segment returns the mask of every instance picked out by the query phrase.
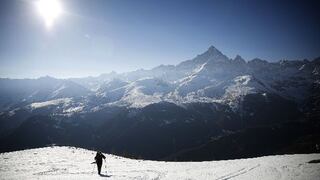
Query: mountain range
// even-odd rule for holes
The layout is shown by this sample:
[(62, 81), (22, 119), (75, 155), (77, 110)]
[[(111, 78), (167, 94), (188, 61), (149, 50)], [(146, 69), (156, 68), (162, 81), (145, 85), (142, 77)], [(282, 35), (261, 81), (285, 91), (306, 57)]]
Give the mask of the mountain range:
[(177, 65), (161, 65), (149, 70), (142, 69), (125, 73), (119, 73), (113, 72), (95, 77), (60, 79), (47, 76), (36, 79), (0, 79), (0, 151), (9, 151), (35, 147), (40, 147), (52, 144), (67, 145), (103, 150), (111, 153), (150, 159), (181, 160), (205, 160), (253, 157), (264, 155), (290, 153), (303, 153), (316, 152), (315, 145), (320, 143), (320, 93), (320, 57), (313, 60), (281, 60), (277, 62), (269, 62), (258, 58), (247, 61), (238, 55), (233, 60), (211, 45), (207, 51), (190, 60), (184, 61)]

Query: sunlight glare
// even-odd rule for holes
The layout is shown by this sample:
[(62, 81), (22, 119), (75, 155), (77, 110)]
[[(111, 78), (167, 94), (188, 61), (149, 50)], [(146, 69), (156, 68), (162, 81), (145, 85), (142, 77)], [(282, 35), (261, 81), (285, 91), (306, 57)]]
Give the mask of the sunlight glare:
[(59, 0), (39, 0), (36, 4), (39, 13), (44, 19), (44, 21), (47, 28), (51, 28), (53, 26), (54, 22), (59, 16), (62, 12), (62, 8), (61, 4)]

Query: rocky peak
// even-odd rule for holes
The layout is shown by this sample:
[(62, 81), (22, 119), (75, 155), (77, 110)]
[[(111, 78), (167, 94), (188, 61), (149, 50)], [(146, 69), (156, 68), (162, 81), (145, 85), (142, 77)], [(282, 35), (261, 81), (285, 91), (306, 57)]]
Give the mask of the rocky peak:
[(197, 57), (193, 59), (194, 62), (204, 64), (202, 63), (209, 62), (222, 62), (229, 61), (229, 58), (221, 52), (216, 48), (214, 46), (210, 46), (207, 51), (202, 54), (198, 55)]
[(239, 55), (237, 55), (233, 60), (234, 62), (241, 63), (245, 63), (245, 60)]

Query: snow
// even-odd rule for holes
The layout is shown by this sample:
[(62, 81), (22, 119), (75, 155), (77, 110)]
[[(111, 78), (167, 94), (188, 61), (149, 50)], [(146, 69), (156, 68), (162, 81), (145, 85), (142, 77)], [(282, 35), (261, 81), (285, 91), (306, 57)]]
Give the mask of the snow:
[(268, 156), (256, 158), (218, 161), (194, 162), (175, 162), (153, 161), (129, 159), (111, 155), (105, 153), (107, 163), (102, 166), (102, 176), (97, 175), (95, 164), (91, 164), (95, 155), (94, 151), (70, 147), (48, 147), (42, 148), (19, 151), (0, 154), (0, 179), (95, 179), (100, 179), (104, 177), (111, 179), (129, 180), (132, 179), (166, 179), (170, 180), (179, 179), (195, 179), (199, 180), (204, 179), (224, 180), (231, 179), (257, 179), (261, 180), (282, 179), (297, 179), (306, 180), (304, 179), (315, 180), (320, 178), (320, 163), (308, 163), (309, 161), (320, 159), (320, 154), (304, 154), (288, 155)]
[(72, 98), (58, 98), (60, 99), (56, 99), (48, 101), (41, 102), (37, 102), (30, 104), (31, 108), (35, 109), (44, 107), (49, 106), (63, 104), (67, 104), (71, 102)]
[(304, 69), (305, 68), (305, 64), (303, 64), (298, 70), (300, 71)]
[(152, 94), (154, 95), (149, 95), (142, 93), (141, 89), (139, 88), (134, 88), (125, 96), (120, 100), (120, 103), (127, 104), (131, 107), (136, 108), (141, 108), (154, 103), (158, 103), (162, 101), (161, 96), (162, 98), (162, 94), (156, 93)]
[(63, 113), (74, 113), (83, 111), (84, 107), (83, 104), (82, 106), (72, 107), (71, 107), (67, 109), (63, 110)]
[(246, 75), (242, 76), (238, 76), (233, 80), (233, 84), (229, 85), (226, 89), (224, 96), (221, 98), (233, 109), (237, 109), (239, 105), (239, 104), (242, 100), (243, 99), (240, 99), (246, 95), (256, 93), (260, 91), (265, 91), (265, 87), (257, 82), (251, 75)]
[(158, 103), (162, 101), (163, 101), (163, 99), (164, 95), (172, 90), (172, 86), (171, 84), (160, 79), (154, 78), (144, 78), (133, 82), (121, 88), (114, 90), (108, 93), (114, 97), (121, 96), (118, 101), (109, 103), (111, 105), (120, 105), (129, 106), (135, 108), (141, 108), (151, 104)]
[(57, 97), (63, 90), (67, 88), (68, 87), (64, 84), (52, 93), (51, 97)]
[(20, 108), (16, 108), (14, 109), (10, 111), (9, 111), (8, 115), (11, 116), (15, 115), (16, 113), (16, 111), (20, 110)]
[(195, 74), (201, 72), (207, 64), (209, 62), (206, 62), (204, 63), (199, 66), (197, 67), (199, 68), (194, 69), (192, 74)]
[(312, 74), (317, 75), (319, 75), (320, 74), (319, 70), (320, 71), (319, 67), (315, 67), (313, 71), (312, 70)]
[[(210, 47), (206, 52), (193, 59), (185, 61), (176, 66), (172, 65), (168, 66), (159, 66), (150, 70), (140, 70), (118, 74), (114, 72), (107, 74), (103, 74), (97, 77), (77, 78), (62, 80), (47, 77), (39, 79), (46, 87), (41, 87), (37, 80), (30, 91), (26, 87), (26, 96), (14, 98), (17, 104), (21, 102), (27, 102), (32, 103), (28, 108), (35, 109), (53, 105), (60, 105), (56, 109), (53, 108), (54, 113), (66, 114), (81, 113), (87, 110), (95, 111), (103, 108), (107, 106), (123, 106), (133, 108), (142, 108), (148, 105), (165, 101), (177, 104), (190, 103), (219, 103), (230, 106), (233, 110), (237, 110), (244, 97), (249, 94), (255, 94), (259, 93), (270, 94), (274, 94), (286, 99), (294, 101), (300, 105), (309, 97), (310, 91), (310, 87), (318, 78), (320, 67), (316, 62), (302, 61), (293, 61), (283, 60), (278, 62), (270, 63), (264, 60), (256, 59), (246, 62), (241, 56), (237, 56), (234, 60), (231, 60), (214, 47)], [(10, 102), (5, 109), (10, 111), (11, 116), (16, 112), (11, 110), (17, 106), (11, 107)], [(56, 98), (73, 97), (72, 102), (68, 103), (68, 99), (58, 99)], [(89, 92), (86, 88), (93, 89)]]

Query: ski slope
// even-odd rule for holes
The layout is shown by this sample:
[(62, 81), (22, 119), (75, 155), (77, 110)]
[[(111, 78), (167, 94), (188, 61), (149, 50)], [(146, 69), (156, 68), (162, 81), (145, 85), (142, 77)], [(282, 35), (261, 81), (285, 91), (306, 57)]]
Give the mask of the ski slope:
[(243, 179), (248, 179), (271, 180), (275, 179), (316, 180), (320, 179), (320, 163), (308, 163), (309, 161), (320, 159), (320, 154), (309, 154), (289, 155), (269, 156), (256, 158), (219, 161), (195, 162), (164, 162), (158, 161), (136, 160), (105, 154), (107, 158), (107, 166), (103, 165), (102, 172), (102, 176), (98, 176), (95, 164), (91, 164), (95, 155), (94, 151), (71, 147), (47, 147), (0, 154), (0, 179), (95, 179), (119, 179), (123, 180), (138, 179), (164, 179), (171, 180), (178, 179), (199, 180), (203, 179), (212, 180)]

